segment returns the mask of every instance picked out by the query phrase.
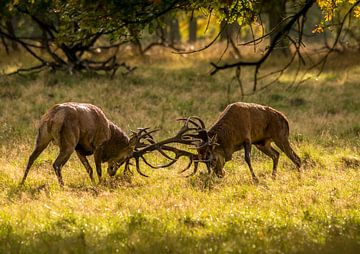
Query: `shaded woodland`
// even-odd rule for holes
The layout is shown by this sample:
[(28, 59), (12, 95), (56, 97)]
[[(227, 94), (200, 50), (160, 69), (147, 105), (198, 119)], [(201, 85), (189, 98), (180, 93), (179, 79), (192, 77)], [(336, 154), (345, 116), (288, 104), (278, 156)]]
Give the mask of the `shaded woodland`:
[[(313, 0), (299, 1), (282, 0), (264, 1), (190, 1), (169, 0), (163, 1), (42, 1), (29, 2), (2, 1), (0, 21), (0, 37), (2, 54), (12, 55), (20, 50), (34, 59), (31, 65), (20, 64), (15, 70), (1, 70), (5, 75), (40, 71), (46, 69), (54, 71), (77, 72), (102, 72), (112, 77), (120, 67), (124, 73), (133, 71), (136, 67), (128, 64), (124, 57), (130, 51), (135, 55), (147, 55), (149, 51), (156, 47), (170, 48), (173, 54), (191, 54), (208, 49), (223, 41), (223, 52), (211, 64), (213, 68), (211, 75), (223, 69), (234, 68), (234, 74), (241, 86), (241, 66), (253, 66), (253, 92), (257, 90), (259, 80), (266, 79), (262, 87), (275, 83), (288, 68), (299, 69), (293, 80), (301, 83), (305, 75), (300, 75), (301, 71), (316, 70), (320, 73), (323, 69), (330, 54), (336, 51), (338, 53), (351, 51), (358, 52), (360, 47), (359, 16), (359, 1), (317, 1)], [(259, 71), (266, 59), (280, 56), (288, 60), (274, 72), (259, 77)]]

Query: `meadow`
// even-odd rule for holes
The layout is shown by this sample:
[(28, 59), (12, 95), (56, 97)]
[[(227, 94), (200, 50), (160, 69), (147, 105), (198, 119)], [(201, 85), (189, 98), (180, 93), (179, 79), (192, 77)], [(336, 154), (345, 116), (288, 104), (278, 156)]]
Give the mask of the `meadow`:
[[(103, 76), (45, 72), (34, 75), (0, 77), (0, 253), (360, 253), (360, 66), (356, 66), (358, 55), (334, 55), (325, 72), (299, 85), (292, 84), (293, 71), (289, 71), (275, 84), (251, 96), (241, 97), (239, 86), (233, 78), (233, 71), (224, 71), (210, 77), (208, 61), (205, 54), (194, 56), (174, 56), (170, 59), (149, 59), (144, 62), (133, 62), (139, 67), (133, 72), (123, 76), (119, 71), (113, 80)], [(234, 159), (226, 164), (227, 177), (220, 179), (207, 173), (203, 165), (197, 175), (187, 178), (177, 173), (186, 165), (185, 159), (166, 169), (153, 170), (142, 164), (142, 170), (150, 176), (146, 179), (135, 172), (133, 176), (123, 176), (122, 167), (113, 179), (106, 175), (104, 184), (93, 186), (84, 168), (74, 154), (62, 170), (65, 186), (60, 188), (51, 165), (58, 151), (52, 144), (36, 161), (22, 190), (18, 186), (35, 140), (37, 123), (43, 113), (53, 104), (69, 101), (87, 102), (100, 106), (109, 118), (128, 133), (138, 127), (156, 127), (162, 129), (155, 137), (161, 139), (175, 134), (181, 126), (174, 120), (179, 116), (200, 115), (209, 128), (227, 104), (240, 100), (269, 105), (285, 113), (290, 123), (290, 142), (303, 161), (302, 172), (298, 173), (289, 159), (281, 153), (276, 181), (271, 178), (272, 161), (254, 148), (252, 158), (254, 170), (261, 182), (257, 185), (252, 184), (249, 170), (243, 158), (243, 152), (236, 153)], [(250, 90), (252, 73), (247, 69), (243, 69), (244, 87)], [(160, 156), (153, 154), (147, 157), (156, 164), (164, 161)], [(271, 72), (277, 62), (269, 62), (263, 72)], [(7, 59), (1, 66), (9, 65), (15, 59)]]

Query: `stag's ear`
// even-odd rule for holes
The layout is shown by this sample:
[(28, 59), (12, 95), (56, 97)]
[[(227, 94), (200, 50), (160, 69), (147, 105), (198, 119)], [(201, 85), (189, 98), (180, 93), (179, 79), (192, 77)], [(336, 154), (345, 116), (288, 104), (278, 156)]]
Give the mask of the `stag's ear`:
[(214, 136), (210, 138), (209, 144), (212, 150), (214, 150), (216, 146), (220, 145), (217, 143), (218, 139), (218, 137), (216, 133)]
[(217, 143), (218, 137), (216, 133), (211, 139), (210, 142), (212, 145), (219, 145)]

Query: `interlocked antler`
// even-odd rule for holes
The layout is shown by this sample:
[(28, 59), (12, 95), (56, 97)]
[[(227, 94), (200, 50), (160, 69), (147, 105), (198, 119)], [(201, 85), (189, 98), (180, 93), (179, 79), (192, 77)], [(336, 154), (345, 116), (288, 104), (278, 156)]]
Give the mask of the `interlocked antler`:
[[(173, 147), (167, 145), (173, 143), (189, 145), (194, 145), (198, 146), (199, 143), (204, 141), (202, 136), (207, 135), (204, 122), (199, 117), (191, 117), (187, 118), (176, 119), (185, 123), (175, 136), (158, 142), (155, 141), (151, 134), (157, 130), (148, 131), (150, 128), (142, 128), (132, 134), (137, 136), (137, 143), (131, 157), (126, 162), (124, 172), (130, 171), (131, 159), (135, 159), (135, 166), (138, 173), (143, 176), (148, 177), (140, 171), (140, 159), (142, 159), (146, 165), (155, 169), (168, 167), (177, 162), (179, 158), (184, 156), (190, 158), (187, 167), (180, 172), (184, 172), (190, 168), (194, 162), (194, 172), (188, 176), (194, 175), (197, 171), (198, 165), (200, 161), (198, 156), (199, 155)], [(171, 161), (167, 164), (155, 166), (151, 164), (145, 159), (144, 155), (153, 151), (157, 151), (167, 159)], [(168, 155), (165, 151), (175, 154), (174, 158)]]

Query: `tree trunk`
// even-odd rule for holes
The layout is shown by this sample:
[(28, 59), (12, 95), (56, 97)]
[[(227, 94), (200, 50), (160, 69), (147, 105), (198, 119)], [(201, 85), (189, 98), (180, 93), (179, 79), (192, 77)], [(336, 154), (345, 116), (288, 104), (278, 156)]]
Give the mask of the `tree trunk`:
[(6, 54), (9, 55), (10, 54), (9, 49), (9, 48), (5, 39), (2, 35), (1, 37), (0, 35), (2, 43), (5, 49)]
[(180, 42), (180, 34), (179, 23), (178, 19), (174, 17), (169, 20), (169, 30), (170, 28), (169, 37), (169, 41), (171, 45), (173, 45), (179, 42)]
[[(6, 28), (9, 35), (14, 38), (16, 37), (15, 34), (13, 23), (13, 17), (9, 17), (5, 22)], [(11, 40), (11, 48), (13, 51), (17, 51), (19, 49), (17, 43), (13, 40)]]
[(231, 38), (232, 39), (236, 39), (236, 38), (239, 34), (240, 28), (239, 24), (237, 22), (231, 23), (229, 24), (223, 21), (222, 23), (221, 21), (220, 28), (222, 31), (221, 30), (220, 40), (226, 40)]
[[(286, 15), (286, 0), (280, 0), (278, 4), (276, 4), (272, 5), (269, 9), (269, 31), (273, 31), (270, 35), (270, 43), (274, 43), (273, 42), (278, 31), (282, 28), (284, 24), (281, 24), (281, 23)], [(280, 52), (286, 56), (290, 56), (289, 44), (286, 38), (282, 37), (275, 48), (273, 52)]]
[(195, 17), (191, 17), (189, 21), (189, 43), (192, 43), (196, 42), (197, 36), (197, 18)]

